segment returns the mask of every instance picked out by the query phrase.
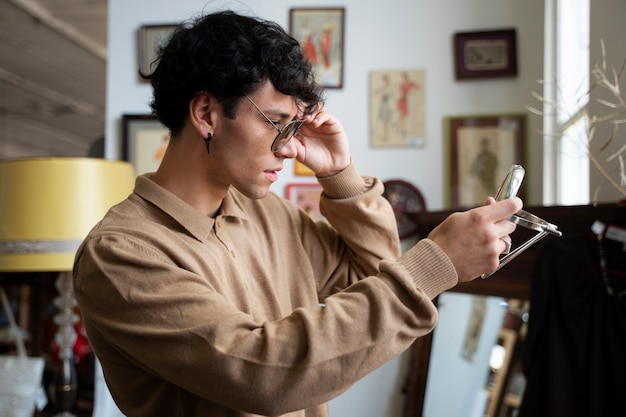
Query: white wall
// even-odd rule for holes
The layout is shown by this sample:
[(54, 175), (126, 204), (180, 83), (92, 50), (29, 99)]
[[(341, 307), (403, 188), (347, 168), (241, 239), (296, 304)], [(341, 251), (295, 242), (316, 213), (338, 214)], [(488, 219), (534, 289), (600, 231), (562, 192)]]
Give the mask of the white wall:
[[(534, 104), (530, 92), (538, 90), (537, 80), (542, 79), (543, 33), (543, 2), (504, 0), (384, 0), (347, 0), (329, 3), (298, 0), (255, 0), (229, 1), (179, 0), (174, 3), (168, 0), (109, 0), (109, 53), (107, 77), (106, 154), (108, 158), (118, 158), (119, 152), (121, 115), (128, 113), (149, 113), (150, 90), (148, 85), (139, 82), (136, 75), (137, 55), (136, 42), (137, 30), (141, 25), (178, 22), (203, 9), (210, 11), (227, 7), (276, 21), (287, 28), (290, 7), (309, 7), (338, 6), (346, 8), (345, 67), (343, 90), (328, 90), (327, 108), (341, 119), (350, 137), (353, 157), (362, 173), (386, 179), (399, 178), (412, 183), (423, 191), (429, 211), (443, 209), (446, 189), (444, 171), (445, 162), (443, 118), (452, 115), (511, 113), (525, 113), (527, 105)], [(397, 149), (370, 148), (368, 133), (368, 75), (371, 70), (425, 69), (426, 73), (426, 147), (418, 149), (403, 148)], [(459, 31), (496, 29), (512, 27), (517, 28), (519, 73), (517, 78), (456, 82), (453, 74), (452, 35)], [(347, 392), (331, 403), (331, 414), (335, 416), (394, 417), (401, 415), (403, 398), (401, 392), (406, 366), (406, 354), (386, 365), (358, 383)], [(539, 204), (541, 195), (542, 150), (539, 132), (541, 125), (538, 117), (529, 116), (527, 168), (528, 204)], [(309, 177), (294, 177), (292, 165), (286, 164), (281, 177), (272, 190), (283, 195), (286, 183), (312, 181)]]

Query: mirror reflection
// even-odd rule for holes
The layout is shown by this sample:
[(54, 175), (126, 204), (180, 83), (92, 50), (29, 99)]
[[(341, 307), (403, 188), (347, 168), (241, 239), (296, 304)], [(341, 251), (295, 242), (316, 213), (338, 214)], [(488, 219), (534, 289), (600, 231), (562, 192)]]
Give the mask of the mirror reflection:
[(433, 339), (423, 416), (476, 417), (513, 417), (517, 415), (526, 382), (522, 370), (522, 359), (521, 355), (527, 327), (529, 304), (527, 300), (457, 293), (443, 293), (438, 300), (440, 318)]

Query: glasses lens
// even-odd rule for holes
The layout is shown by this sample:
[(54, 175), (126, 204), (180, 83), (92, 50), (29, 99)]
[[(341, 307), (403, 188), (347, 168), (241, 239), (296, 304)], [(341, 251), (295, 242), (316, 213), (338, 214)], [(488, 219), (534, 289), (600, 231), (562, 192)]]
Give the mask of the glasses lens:
[(284, 126), (280, 132), (275, 139), (272, 145), (272, 152), (276, 152), (280, 151), (283, 147), (287, 145), (293, 136), (298, 132), (302, 125), (304, 121), (294, 120)]

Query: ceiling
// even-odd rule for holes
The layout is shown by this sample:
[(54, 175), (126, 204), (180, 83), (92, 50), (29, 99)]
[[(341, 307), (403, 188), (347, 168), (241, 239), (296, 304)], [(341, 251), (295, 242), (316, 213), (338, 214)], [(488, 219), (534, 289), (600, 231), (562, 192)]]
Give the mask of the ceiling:
[(44, 156), (86, 156), (100, 144), (105, 130), (105, 95), (107, 48), (107, 0), (0, 0), (0, 158)]

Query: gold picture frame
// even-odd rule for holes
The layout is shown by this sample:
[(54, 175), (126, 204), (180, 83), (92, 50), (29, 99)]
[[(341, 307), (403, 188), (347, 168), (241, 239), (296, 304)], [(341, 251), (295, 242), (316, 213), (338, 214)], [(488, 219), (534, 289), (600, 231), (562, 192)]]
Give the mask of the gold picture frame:
[(299, 176), (314, 176), (315, 174), (312, 170), (300, 162), (296, 160), (294, 160), (294, 175)]

